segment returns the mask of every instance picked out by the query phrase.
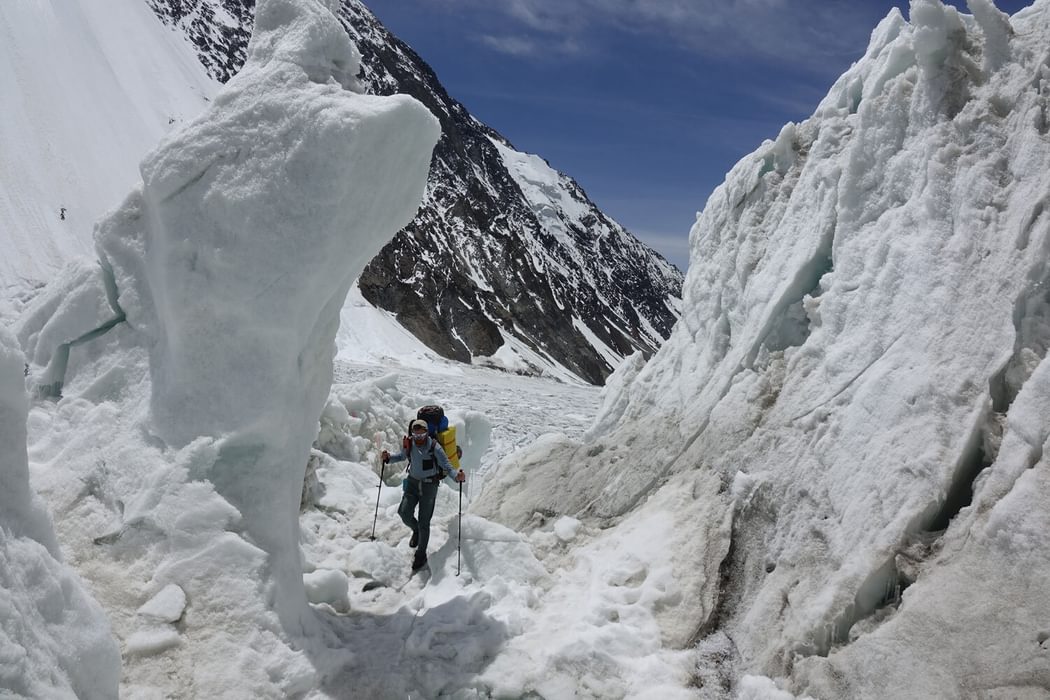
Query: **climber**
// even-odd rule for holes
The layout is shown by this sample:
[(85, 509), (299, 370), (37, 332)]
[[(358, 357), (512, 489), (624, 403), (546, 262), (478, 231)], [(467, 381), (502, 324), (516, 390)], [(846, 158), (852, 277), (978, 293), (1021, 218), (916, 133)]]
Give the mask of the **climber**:
[[(413, 572), (423, 568), (427, 562), (426, 550), (429, 540), (431, 520), (441, 479), (448, 475), (454, 476), (456, 482), (465, 482), (465, 472), (453, 466), (445, 452), (434, 438), (429, 436), (427, 421), (418, 419), (410, 423), (410, 439), (402, 451), (392, 456), (388, 451), (382, 451), (383, 464), (409, 460), (408, 474), (404, 484), (402, 500), (398, 512), (402, 520), (413, 531), (409, 545), (416, 549), (412, 564)], [(418, 520), (414, 515), (418, 505)]]

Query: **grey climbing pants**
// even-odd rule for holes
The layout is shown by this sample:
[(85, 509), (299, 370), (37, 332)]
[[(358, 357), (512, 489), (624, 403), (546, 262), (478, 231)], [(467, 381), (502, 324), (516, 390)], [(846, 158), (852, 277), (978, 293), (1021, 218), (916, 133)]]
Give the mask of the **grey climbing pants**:
[[(405, 524), (414, 532), (418, 533), (418, 551), (426, 553), (430, 534), (430, 523), (435, 507), (436, 499), (440, 483), (436, 482), (422, 481), (409, 477), (403, 489), (403, 494), (398, 513)], [(418, 520), (414, 514), (418, 505)]]

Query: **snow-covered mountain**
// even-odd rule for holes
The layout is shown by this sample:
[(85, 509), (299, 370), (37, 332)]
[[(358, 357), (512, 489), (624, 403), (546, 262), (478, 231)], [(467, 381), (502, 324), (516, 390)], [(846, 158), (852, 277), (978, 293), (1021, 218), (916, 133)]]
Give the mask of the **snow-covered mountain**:
[(693, 228), (683, 316), (668, 342), (648, 364), (628, 363), (608, 381), (603, 409), (587, 441), (548, 441), (505, 462), (472, 511), (518, 528), (566, 513), (628, 533), (646, 519), (664, 518), (674, 554), (643, 555), (649, 570), (670, 564), (677, 587), (657, 612), (666, 644), (698, 650), (695, 682), (704, 698), (739, 692), (745, 696), (843, 698), (1045, 698), (1050, 687), (1050, 587), (1050, 463), (1044, 450), (1050, 437), (1050, 295), (1050, 63), (1050, 2), (1043, 0), (1009, 18), (987, 0), (969, 0), (970, 16), (935, 0), (911, 0), (910, 23), (895, 9), (874, 31), (866, 55), (838, 80), (811, 119), (791, 125), (733, 168)]
[[(447, 95), (429, 67), (409, 48), (387, 32), (361, 2), (346, 0), (340, 8), (342, 22), (363, 54), (362, 81), (373, 94), (411, 93), (441, 120), (444, 135), (435, 154), (426, 196), (417, 217), (362, 274), (359, 287), (367, 301), (395, 315), (397, 321), (440, 356), (528, 373), (543, 373), (600, 383), (621, 359), (637, 349), (650, 354), (667, 336), (680, 311), (681, 273), (601, 213), (570, 178), (551, 169), (541, 158), (516, 151)], [(9, 67), (0, 80), (8, 115), (0, 126), (0, 222), (0, 242), (7, 253), (0, 260), (0, 317), (11, 317), (74, 255), (90, 255), (93, 225), (136, 180), (139, 161), (162, 136), (196, 115), (243, 63), (255, 11), (252, 0), (153, 0), (106, 5), (77, 1), (53, 6), (9, 4), (0, 9), (1, 50)], [(343, 345), (369, 342), (352, 332), (355, 325), (370, 325), (374, 313), (358, 304), (344, 314)]]
[[(663, 342), (680, 313), (681, 273), (602, 213), (571, 178), (552, 169), (542, 158), (516, 151), (503, 137), (471, 116), (461, 104), (448, 95), (429, 66), (405, 44), (389, 33), (360, 0), (343, 0), (340, 17), (362, 55), (363, 82), (373, 94), (408, 93), (426, 105), (442, 122), (442, 138), (435, 152), (426, 194), (416, 219), (385, 248), (360, 277), (360, 288), (366, 300), (397, 315), (397, 320), (441, 356), (463, 362), (477, 362), (529, 373), (560, 365), (588, 381), (600, 384), (622, 359), (638, 349), (649, 355)], [(251, 28), (254, 3), (250, 0), (206, 0), (190, 4), (175, 0), (149, 0), (159, 17), (186, 32), (212, 77), (225, 82), (239, 67)]]

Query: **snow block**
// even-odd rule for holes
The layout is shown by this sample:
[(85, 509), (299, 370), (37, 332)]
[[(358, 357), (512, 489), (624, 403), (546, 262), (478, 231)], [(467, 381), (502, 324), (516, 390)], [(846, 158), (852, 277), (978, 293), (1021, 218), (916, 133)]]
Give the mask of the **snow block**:
[(129, 636), (125, 644), (128, 655), (146, 656), (158, 654), (181, 644), (181, 638), (178, 632), (171, 628), (158, 628), (136, 632)]
[(54, 282), (37, 298), (20, 318), (14, 329), (27, 354), (29, 364), (43, 369), (32, 370), (32, 382), (38, 395), (47, 396), (60, 396), (64, 384), (68, 381), (67, 372), (70, 361), (70, 354), (74, 347), (88, 342), (104, 334), (125, 318), (116, 305), (112, 276), (96, 260), (76, 259), (63, 268)]
[(349, 583), (347, 575), (343, 571), (320, 569), (303, 575), (304, 584), (309, 602), (316, 604), (327, 603), (338, 611), (349, 611), (348, 587)]
[(138, 609), (138, 615), (160, 622), (167, 622), (172, 623), (177, 621), (182, 617), (186, 607), (186, 595), (182, 588), (174, 584), (169, 584)]
[(96, 249), (116, 283), (120, 305), (150, 356), (151, 428), (168, 446), (181, 447), (204, 435), (218, 439), (218, 457), (205, 474), (221, 494), (237, 507), (252, 538), (267, 551), (286, 603), (292, 625), (304, 600), (297, 551), (297, 519), (303, 473), (309, 451), (332, 379), (332, 360), (340, 310), (354, 279), (387, 241), (412, 218), (422, 197), (432, 150), (439, 136), (438, 122), (422, 105), (407, 96), (377, 97), (354, 93), (358, 57), (336, 17), (318, 0), (269, 0), (258, 3), (248, 62), (201, 116), (169, 135), (141, 164), (142, 185), (96, 229)]

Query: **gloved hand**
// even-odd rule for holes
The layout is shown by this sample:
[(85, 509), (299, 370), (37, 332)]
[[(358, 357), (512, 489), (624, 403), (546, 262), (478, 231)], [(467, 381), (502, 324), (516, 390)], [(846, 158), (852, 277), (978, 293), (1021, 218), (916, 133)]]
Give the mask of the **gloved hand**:
[(381, 457), (383, 464), (387, 464), (389, 461), (390, 455), (388, 451), (384, 450), (383, 450), (381, 454)]
[(457, 482), (462, 483), (466, 481), (465, 473), (462, 469), (458, 469), (456, 473), (455, 480)]

